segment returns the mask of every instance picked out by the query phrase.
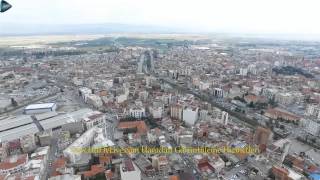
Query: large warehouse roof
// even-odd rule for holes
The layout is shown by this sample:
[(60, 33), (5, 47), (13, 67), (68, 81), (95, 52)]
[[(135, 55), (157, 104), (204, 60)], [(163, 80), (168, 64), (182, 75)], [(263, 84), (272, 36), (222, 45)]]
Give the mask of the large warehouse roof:
[(24, 115), (16, 117), (11, 117), (1, 120), (0, 121), (0, 132), (13, 128), (24, 125), (32, 123), (33, 121), (30, 116)]
[(10, 141), (21, 138), (22, 137), (26, 135), (38, 133), (36, 132), (40, 132), (39, 131), (36, 125), (32, 123), (33, 124), (30, 124), (16, 128), (7, 131), (1, 132), (0, 133), (0, 141)]
[(91, 112), (93, 112), (93, 110), (88, 108), (82, 108), (84, 109), (80, 109), (76, 111), (72, 112), (69, 113), (69, 117), (70, 115), (75, 121), (79, 121), (83, 119), (81, 118), (84, 118), (84, 116)]
[[(30, 115), (20, 115), (16, 117), (10, 117), (0, 120), (0, 141), (9, 141), (17, 139), (29, 134), (34, 134), (40, 131), (34, 123)], [(35, 115), (36, 119), (38, 119), (40, 124), (45, 130), (58, 127), (68, 123), (74, 122), (78, 122), (90, 112), (93, 110), (85, 108), (69, 113), (59, 114), (55, 112), (51, 112)]]
[(85, 109), (80, 109), (76, 111), (65, 114), (60, 114), (56, 116), (42, 120), (41, 119), (40, 123), (44, 129), (49, 129), (64, 125), (65, 124), (74, 122), (78, 122), (86, 115), (90, 112), (92, 112), (92, 110), (87, 108), (83, 108)]
[(51, 108), (56, 104), (54, 103), (43, 103), (41, 104), (35, 104), (27, 105), (29, 106), (25, 107), (25, 110), (41, 109), (47, 109)]
[(58, 113), (54, 111), (50, 111), (48, 112), (47, 112), (39, 114), (34, 115), (37, 120), (40, 121), (50, 118), (54, 117), (58, 115)]
[(69, 114), (62, 114), (51, 118), (40, 121), (41, 126), (46, 130), (47, 129), (55, 128), (59, 126), (61, 126), (68, 123), (73, 122), (73, 119), (69, 116), (67, 115)]

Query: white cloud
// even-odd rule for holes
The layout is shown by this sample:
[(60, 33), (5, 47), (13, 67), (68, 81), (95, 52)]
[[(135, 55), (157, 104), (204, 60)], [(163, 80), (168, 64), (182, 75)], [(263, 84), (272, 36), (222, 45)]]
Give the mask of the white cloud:
[(320, 0), (7, 0), (14, 6), (11, 10), (0, 15), (0, 27), (6, 23), (66, 24), (109, 23), (108, 22), (145, 25), (154, 25), (185, 28), (206, 31), (258, 32), (267, 33), (309, 33), (320, 34), (320, 24), (318, 23), (320, 15), (318, 8), (320, 5)]

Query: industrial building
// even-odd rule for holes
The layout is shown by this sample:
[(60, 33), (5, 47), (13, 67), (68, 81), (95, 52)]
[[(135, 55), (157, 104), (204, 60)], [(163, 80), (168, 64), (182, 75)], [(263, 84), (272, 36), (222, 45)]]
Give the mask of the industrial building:
[(55, 111), (57, 107), (58, 106), (54, 103), (43, 103), (41, 104), (34, 104), (28, 105), (28, 106), (24, 108), (24, 113), (27, 114), (38, 114), (48, 112)]
[(22, 137), (30, 134), (34, 134), (38, 132), (40, 132), (35, 124), (27, 124), (29, 125), (20, 126), (16, 128), (15, 128), (5, 131), (0, 132), (0, 138), (1, 142), (8, 141), (16, 140), (17, 139), (22, 138)]
[[(84, 128), (82, 120), (88, 113), (93, 112), (91, 109), (84, 108), (70, 113), (64, 114), (59, 114), (55, 112), (49, 112), (35, 115), (35, 117), (43, 128), (45, 130), (57, 129), (58, 128), (62, 130), (67, 130), (71, 133), (82, 132)], [(41, 131), (33, 121), (30, 115), (22, 115), (17, 117), (13, 116), (0, 120), (0, 142), (10, 141), (22, 138), (28, 135), (33, 135)]]

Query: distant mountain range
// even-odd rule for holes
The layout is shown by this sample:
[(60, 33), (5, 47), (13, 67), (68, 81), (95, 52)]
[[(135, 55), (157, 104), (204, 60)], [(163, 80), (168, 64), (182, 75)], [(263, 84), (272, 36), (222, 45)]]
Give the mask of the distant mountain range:
[(151, 26), (137, 25), (117, 24), (113, 23), (101, 24), (79, 24), (71, 25), (73, 24), (63, 25), (48, 25), (26, 24), (7, 24), (3, 23), (5, 24), (1, 24), (0, 32), (0, 36), (19, 35), (49, 35), (56, 34), (54, 35), (65, 34), (95, 34), (118, 33), (184, 33), (182, 29), (177, 29), (161, 27)]

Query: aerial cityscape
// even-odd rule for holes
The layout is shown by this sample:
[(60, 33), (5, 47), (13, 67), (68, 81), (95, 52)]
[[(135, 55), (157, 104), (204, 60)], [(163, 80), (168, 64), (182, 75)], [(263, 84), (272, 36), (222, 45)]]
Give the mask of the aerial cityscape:
[[(53, 26), (25, 25), (14, 25), (0, 19), (0, 180), (309, 180), (320, 180), (320, 41), (316, 39), (286, 36), (221, 33), (209, 33), (174, 30), (163, 27), (139, 26), (112, 24), (100, 24), (94, 21), (92, 25), (59, 25), (50, 20)], [(26, 14), (17, 14), (16, 9), (21, 10), (21, 6), (13, 0), (12, 2), (1, 1), (6, 7), (0, 7), (1, 13), (0, 18), (7, 17), (9, 22), (17, 16), (23, 18)], [(97, 6), (96, 15), (102, 15)], [(66, 14), (62, 11), (58, 18)]]

